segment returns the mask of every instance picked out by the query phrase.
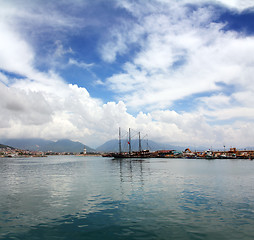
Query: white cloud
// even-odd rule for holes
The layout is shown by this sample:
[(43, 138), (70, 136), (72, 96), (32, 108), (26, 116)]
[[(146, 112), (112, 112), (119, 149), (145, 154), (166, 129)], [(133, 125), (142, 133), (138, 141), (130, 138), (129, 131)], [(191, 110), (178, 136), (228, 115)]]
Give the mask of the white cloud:
[[(129, 46), (130, 44), (134, 44), (140, 41), (142, 41), (142, 35), (144, 30), (142, 24), (138, 25), (136, 25), (133, 29), (133, 25), (128, 23), (128, 21), (122, 20), (116, 25), (120, 27), (120, 29), (119, 29), (112, 27), (107, 35), (106, 39), (103, 39), (102, 43), (99, 48), (98, 50), (101, 55), (102, 59), (107, 62), (111, 63), (115, 61), (117, 56), (121, 56), (125, 54), (129, 51)], [(119, 4), (118, 1), (117, 4)]]
[(222, 2), (221, 3), (233, 8), (238, 8), (236, 9), (242, 10), (244, 9), (253, 7), (253, 5), (254, 5), (252, 0), (218, 0), (218, 2)]
[(92, 63), (79, 62), (74, 59), (71, 58), (71, 60), (70, 58), (68, 64), (73, 65), (75, 65), (82, 68), (87, 69), (91, 68), (91, 67), (95, 65)]
[[(224, 25), (209, 22), (213, 15), (210, 8), (201, 8), (185, 16), (183, 8), (179, 9), (174, 5), (169, 10), (170, 14), (156, 6), (157, 12), (143, 16), (140, 14), (139, 24), (142, 23), (144, 31), (147, 37), (142, 41), (141, 50), (137, 53), (132, 62), (126, 63), (121, 74), (116, 74), (109, 78), (107, 82), (110, 88), (116, 92), (121, 94), (121, 99), (125, 100), (128, 106), (137, 109), (141, 107), (149, 109), (170, 107), (174, 101), (199, 93), (213, 91), (222, 91), (222, 89), (217, 83), (219, 82), (236, 86), (247, 91), (253, 80), (253, 69), (250, 67), (254, 61), (254, 37), (244, 37), (234, 32), (224, 32), (220, 30)], [(136, 5), (135, 14), (138, 7), (143, 7)], [(135, 33), (135, 25), (133, 28)]]
[(5, 84), (8, 84), (9, 80), (8, 77), (0, 72), (0, 81)]
[(230, 107), (231, 98), (228, 96), (222, 95), (224, 94), (220, 94), (218, 95), (214, 95), (209, 97), (205, 97), (199, 98), (199, 101), (203, 102), (205, 107), (209, 106), (209, 109), (216, 109), (221, 108)]
[[(135, 117), (128, 113), (126, 105), (122, 102), (117, 103), (111, 102), (104, 104), (99, 100), (91, 98), (86, 90), (75, 85), (67, 85), (65, 89), (55, 89), (57, 96), (52, 91), (48, 91), (35, 92), (19, 90), (13, 87), (5, 88), (0, 87), (6, 95), (2, 95), (5, 100), (5, 104), (1, 103), (1, 112), (5, 114), (1, 116), (1, 133), (0, 137), (38, 137), (50, 139), (69, 138), (75, 140), (79, 140), (91, 146), (96, 146), (111, 138), (117, 138), (118, 128), (120, 125), (124, 131), (130, 127), (148, 134), (148, 138), (160, 141), (173, 143), (181, 145), (185, 145), (189, 144), (194, 145), (219, 146), (223, 140), (223, 144), (242, 146), (252, 141), (252, 136), (248, 134), (249, 137), (243, 137), (244, 141), (240, 143), (236, 135), (242, 137), (246, 131), (246, 126), (250, 126), (250, 123), (239, 122), (233, 126), (219, 126), (213, 127), (208, 124), (206, 118), (200, 113), (179, 113), (167, 110), (155, 111), (146, 114), (141, 112)], [(223, 111), (215, 113), (217, 117), (223, 116)], [(48, 88), (52, 89), (52, 86), (43, 86)], [(209, 113), (211, 117), (213, 113)]]
[[(131, 44), (138, 46), (137, 51), (124, 65), (121, 73), (115, 74), (108, 78), (106, 83), (115, 93), (119, 93), (119, 101), (106, 103), (102, 100), (91, 97), (87, 90), (74, 84), (67, 84), (61, 76), (55, 71), (41, 71), (35, 68), (35, 64), (38, 57), (34, 48), (18, 30), (18, 25), (9, 25), (18, 12), (20, 17), (29, 14), (28, 20), (36, 16), (31, 12), (19, 11), (15, 8), (9, 8), (10, 17), (6, 19), (7, 14), (0, 10), (2, 21), (0, 25), (1, 38), (0, 45), (0, 79), (0, 137), (40, 137), (50, 139), (68, 138), (81, 141), (88, 145), (95, 146), (117, 136), (119, 126), (126, 130), (130, 127), (148, 134), (150, 139), (184, 145), (198, 145), (215, 146), (230, 145), (245, 146), (253, 143), (254, 90), (253, 84), (254, 41), (253, 37), (245, 37), (233, 32), (221, 32), (222, 25), (209, 23), (213, 15), (210, 8), (200, 8), (195, 12), (190, 13), (186, 16), (186, 8), (176, 2), (166, 2), (168, 9), (154, 1), (140, 5), (136, 2), (121, 1), (118, 5), (125, 6), (138, 20), (137, 24), (125, 22), (118, 28), (111, 29), (106, 43), (100, 49), (103, 59), (108, 62), (116, 61), (118, 55), (127, 54)], [(192, 109), (186, 109), (182, 112), (168, 109), (177, 101), (196, 94), (213, 91), (215, 93), (195, 98), (196, 106)], [(55, 11), (51, 19), (57, 26), (76, 27), (71, 18), (64, 20), (60, 13)], [(62, 42), (58, 42), (54, 57), (61, 57), (67, 53), (72, 53), (71, 48), (64, 48)], [(224, 1), (219, 1), (240, 9), (251, 5), (248, 1), (236, 1), (232, 3)], [(72, 59), (68, 63), (88, 70), (94, 65)], [(136, 111), (136, 116), (129, 113), (131, 107)], [(44, 19), (43, 14), (39, 14), (37, 21)], [(231, 119), (239, 119), (230, 124), (226, 121)], [(22, 78), (11, 76), (17, 74)], [(218, 121), (225, 121), (223, 125)]]
[(253, 107), (254, 105), (254, 101), (253, 94), (254, 90), (252, 86), (253, 85), (250, 85), (248, 90), (242, 91), (238, 91), (240, 92), (235, 93), (232, 95), (233, 99), (235, 99), (237, 102), (242, 103), (243, 106), (249, 107)]
[(71, 53), (72, 55), (73, 51), (70, 47), (67, 49), (66, 50), (60, 40), (58, 40), (55, 42), (56, 48), (55, 52), (54, 54), (56, 58), (64, 56), (66, 54)]
[[(182, 0), (181, 2), (182, 4), (186, 3), (197, 4), (202, 4), (209, 3), (218, 4), (222, 4), (228, 7), (233, 8), (240, 10), (243, 10), (248, 8), (252, 8), (254, 5), (252, 0), (212, 0), (214, 1), (208, 0)], [(158, 2), (169, 3), (169, 1), (165, 0), (158, 0)]]
[(0, 45), (0, 68), (10, 72), (13, 72), (19, 74), (23, 74), (24, 72), (28, 72), (32, 71), (32, 63), (34, 56), (33, 50), (31, 48), (25, 41), (8, 26), (7, 26), (2, 22), (0, 25), (1, 38)]
[(18, 89), (6, 87), (6, 86), (0, 83), (0, 90), (1, 100), (0, 104), (1, 112), (1, 125), (0, 127), (4, 126), (10, 126), (11, 128), (10, 122), (15, 121), (21, 124), (26, 125), (40, 125), (50, 121), (51, 119), (51, 113), (52, 113), (50, 105), (46, 101), (41, 93), (28, 91), (28, 92)]
[[(25, 27), (18, 25), (25, 22), (30, 23), (25, 26), (26, 28), (37, 26), (37, 27), (48, 26), (52, 29), (63, 27), (68, 30), (74, 27), (77, 27), (82, 25), (79, 19), (75, 16), (68, 14), (63, 14), (59, 8), (60, 7), (71, 7), (75, 8), (77, 5), (77, 0), (70, 5), (68, 1), (62, 1), (61, 4), (51, 2), (47, 1), (42, 4), (40, 2), (34, 1), (32, 2), (28, 0), (19, 1), (15, 0), (8, 1), (0, 0), (1, 7), (0, 12), (0, 18), (5, 22), (11, 25), (18, 26), (22, 28)], [(82, 4), (83, 6), (87, 3), (83, 2)]]

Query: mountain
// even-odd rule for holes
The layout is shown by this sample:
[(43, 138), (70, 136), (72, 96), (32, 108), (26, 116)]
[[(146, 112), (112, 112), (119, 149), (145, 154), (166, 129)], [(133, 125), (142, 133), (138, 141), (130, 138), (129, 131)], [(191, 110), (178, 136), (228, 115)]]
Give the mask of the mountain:
[(16, 148), (34, 151), (41, 151), (48, 152), (46, 151), (59, 152), (71, 152), (76, 153), (83, 152), (84, 148), (84, 145), (86, 148), (87, 152), (95, 152), (95, 150), (83, 144), (79, 142), (75, 142), (67, 139), (62, 139), (54, 142), (54, 141), (42, 139), (35, 138), (31, 138), (29, 139), (1, 139), (0, 142), (4, 144), (12, 146)]
[(1, 144), (0, 143), (0, 148), (8, 148), (15, 149), (12, 147), (7, 145)]
[(101, 152), (118, 152), (119, 150), (118, 140), (110, 140), (106, 142), (100, 146), (96, 148), (96, 151)]
[[(141, 144), (143, 150), (145, 149), (149, 149), (150, 151), (163, 150), (177, 150), (181, 151), (185, 149), (184, 147), (176, 146), (164, 143), (159, 143), (154, 141), (148, 140), (150, 141), (142, 141)], [(119, 141), (115, 139), (116, 140), (110, 140), (106, 142), (100, 146), (96, 148), (96, 151), (101, 152), (118, 152), (119, 150)], [(139, 140), (137, 139), (133, 139), (131, 143), (132, 152), (133, 151), (138, 151), (139, 147)], [(122, 141), (121, 143), (122, 151), (128, 151), (128, 147), (127, 141)]]

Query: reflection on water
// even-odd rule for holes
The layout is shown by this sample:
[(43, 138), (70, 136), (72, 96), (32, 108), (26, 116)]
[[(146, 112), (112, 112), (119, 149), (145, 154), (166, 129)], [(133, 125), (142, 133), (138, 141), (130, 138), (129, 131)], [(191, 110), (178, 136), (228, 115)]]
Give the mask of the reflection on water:
[(230, 160), (217, 160), (213, 161), (177, 159), (132, 159), (113, 160), (109, 158), (91, 157), (62, 157), (57, 157), (25, 159), (0, 159), (0, 238), (5, 239), (254, 239), (254, 233), (252, 229), (254, 221), (254, 203), (253, 174), (254, 166), (252, 161)]
[(134, 181), (136, 181), (136, 177), (140, 182), (143, 182), (143, 175), (145, 172), (146, 174), (148, 169), (143, 170), (144, 164), (142, 164), (146, 161), (142, 159), (137, 160), (124, 159), (120, 160), (110, 160), (112, 161), (112, 165), (115, 164), (119, 165), (120, 181), (123, 182), (132, 182), (134, 177)]

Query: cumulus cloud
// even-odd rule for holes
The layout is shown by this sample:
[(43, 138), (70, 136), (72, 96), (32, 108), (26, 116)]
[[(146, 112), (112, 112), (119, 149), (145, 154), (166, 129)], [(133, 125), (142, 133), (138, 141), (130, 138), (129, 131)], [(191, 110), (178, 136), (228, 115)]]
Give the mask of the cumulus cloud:
[[(233, 145), (240, 139), (235, 136), (242, 137), (247, 127), (251, 125), (239, 121), (234, 127), (230, 126), (220, 126), (214, 127), (209, 125), (204, 115), (200, 113), (178, 113), (174, 111), (166, 110), (155, 111), (146, 114), (141, 112), (135, 117), (128, 113), (128, 109), (124, 103), (120, 101), (119, 103), (112, 102), (104, 103), (100, 100), (91, 98), (87, 90), (76, 85), (68, 85), (61, 95), (58, 88), (58, 96), (55, 96), (51, 91), (33, 92), (14, 89), (9, 87), (8, 89), (0, 87), (7, 96), (3, 95), (5, 102), (0, 105), (3, 119), (1, 119), (1, 137), (38, 137), (50, 139), (67, 138), (81, 141), (92, 146), (96, 146), (111, 138), (117, 138), (117, 130), (120, 125), (124, 131), (130, 127), (142, 131), (142, 133), (147, 133), (149, 138), (160, 141), (174, 143), (180, 145), (195, 144), (213, 146), (219, 145), (223, 139), (230, 139), (230, 143)], [(241, 146), (248, 143), (252, 137), (249, 133), (249, 138), (245, 137), (243, 142), (241, 142)], [(224, 141), (229, 144), (229, 141)]]
[[(39, 56), (36, 47), (39, 43), (31, 43), (20, 29), (17, 19), (21, 18), (27, 21), (33, 19), (40, 25), (47, 25), (55, 28), (62, 27), (79, 29), (78, 18), (66, 17), (52, 5), (48, 6), (53, 17), (46, 19), (43, 9), (35, 13), (30, 9), (35, 9), (36, 4), (19, 10), (11, 4), (5, 3), (5, 11), (1, 8), (0, 74), (0, 137), (38, 137), (50, 139), (68, 138), (81, 141), (88, 145), (95, 146), (116, 137), (119, 125), (124, 129), (133, 128), (148, 134), (151, 139), (183, 145), (190, 144), (194, 145), (219, 146), (223, 144), (245, 146), (253, 142), (254, 91), (253, 84), (254, 40), (252, 36), (245, 36), (233, 31), (223, 31), (223, 24), (213, 21), (215, 8), (202, 5), (191, 11), (184, 3), (201, 3), (205, 1), (170, 1), (148, 1), (150, 2), (128, 1), (114, 2), (118, 8), (123, 8), (134, 18), (126, 22), (121, 19), (108, 32), (107, 38), (97, 46), (103, 60), (108, 64), (117, 62), (118, 56), (127, 58), (118, 64), (121, 71), (108, 77), (106, 82), (96, 80), (100, 86), (107, 87), (116, 95), (116, 101), (109, 102), (91, 96), (86, 88), (68, 82), (54, 69), (55, 65), (51, 62), (51, 68), (41, 70), (36, 67)], [(64, 44), (57, 35), (54, 50), (51, 56), (54, 61), (60, 60), (67, 54), (73, 54), (72, 47)], [(230, 1), (222, 0), (217, 3), (240, 9), (253, 6), (250, 1)], [(88, 70), (96, 64), (83, 62), (70, 57), (68, 64)], [(181, 110), (174, 110), (174, 105), (178, 100), (188, 105), (187, 97), (192, 97), (192, 108)], [(131, 48), (135, 49), (133, 55), (127, 57)], [(6, 13), (10, 13), (8, 19)]]
[(52, 112), (51, 108), (45, 99), (40, 93), (36, 92), (32, 92), (30, 91), (26, 92), (22, 90), (13, 88), (9, 88), (4, 85), (0, 83), (0, 90), (1, 100), (0, 104), (1, 112), (1, 127), (11, 127), (11, 122), (17, 122), (21, 124), (28, 125), (38, 125), (43, 124), (50, 121)]

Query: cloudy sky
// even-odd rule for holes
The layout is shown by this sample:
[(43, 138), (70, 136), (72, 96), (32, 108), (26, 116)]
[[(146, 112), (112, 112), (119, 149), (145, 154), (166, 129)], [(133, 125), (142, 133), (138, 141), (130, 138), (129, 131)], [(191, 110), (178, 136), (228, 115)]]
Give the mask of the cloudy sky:
[(124, 0), (92, 1), (86, 0), (60, 1), (0, 0), (0, 138), (43, 138), (53, 140), (67, 138), (80, 141), (88, 146), (95, 147), (109, 140), (117, 137), (119, 126), (126, 132), (129, 127), (148, 135), (148, 139), (180, 145), (227, 147), (233, 146), (237, 147), (254, 146), (254, 2), (250, 0), (216, 0), (212, 1), (200, 0)]

